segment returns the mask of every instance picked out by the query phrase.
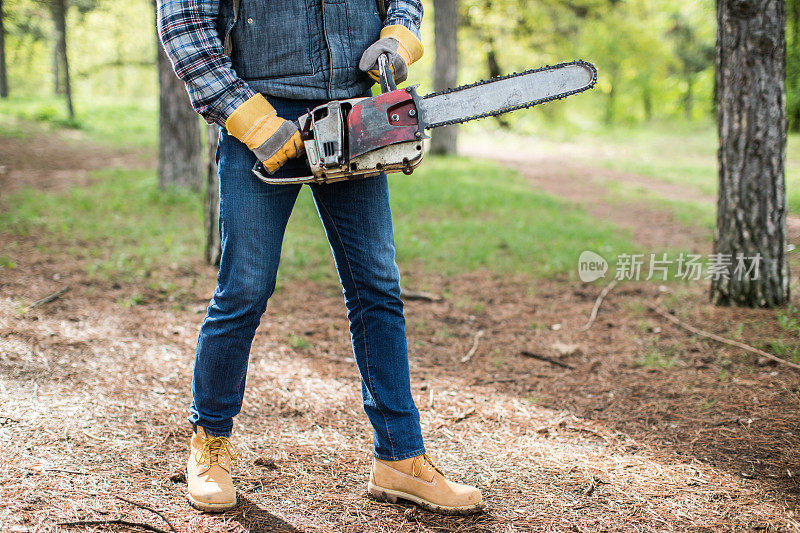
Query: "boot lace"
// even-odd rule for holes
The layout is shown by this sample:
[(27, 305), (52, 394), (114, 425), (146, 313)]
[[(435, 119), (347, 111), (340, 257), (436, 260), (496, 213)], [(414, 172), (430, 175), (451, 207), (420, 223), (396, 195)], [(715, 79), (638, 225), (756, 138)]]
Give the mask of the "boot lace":
[(220, 458), (226, 454), (230, 459), (231, 468), (238, 458), (236, 452), (228, 437), (207, 437), (201, 448), (197, 450), (195, 457), (198, 464), (203, 464), (209, 467), (216, 465), (220, 465)]
[(422, 473), (423, 469), (427, 468), (427, 471), (431, 471), (435, 470), (444, 476), (444, 474), (428, 455), (427, 453), (422, 454), (422, 455), (415, 457), (412, 463), (412, 477), (419, 477)]

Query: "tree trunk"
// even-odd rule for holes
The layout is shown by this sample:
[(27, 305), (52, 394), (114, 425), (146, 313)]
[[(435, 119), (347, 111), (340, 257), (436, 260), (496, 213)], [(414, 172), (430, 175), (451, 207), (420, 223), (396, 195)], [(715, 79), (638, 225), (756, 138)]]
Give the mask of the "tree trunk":
[(606, 100), (606, 105), (604, 121), (607, 125), (612, 125), (615, 119), (616, 95), (616, 69), (611, 69), (608, 74), (610, 85)]
[(644, 116), (646, 121), (651, 121), (653, 116), (653, 107), (652, 88), (649, 83), (650, 82), (645, 81), (645, 85), (642, 90), (642, 101)]
[(693, 92), (694, 76), (690, 73), (686, 73), (686, 90), (684, 94), (683, 100), (684, 116), (687, 121), (692, 121), (693, 101)]
[(56, 73), (57, 79), (56, 87), (61, 82), (67, 106), (68, 113), (70, 118), (74, 118), (74, 110), (72, 96), (67, 47), (67, 28), (66, 24), (67, 6), (67, 0), (52, 0), (51, 7), (55, 30), (56, 44), (56, 65), (59, 67)]
[(3, 0), (0, 0), (0, 98), (8, 98), (8, 84), (6, 62), (5, 37), (4, 17)]
[[(792, 0), (786, 3), (790, 6), (789, 26), (791, 33), (791, 52), (794, 63), (794, 69), (792, 73), (793, 78), (786, 81), (794, 92), (796, 98), (800, 98), (800, 65), (800, 0)], [(793, 108), (791, 114), (788, 118), (790, 131), (796, 132), (800, 132), (800, 103), (796, 103)]]
[(199, 118), (191, 106), (184, 83), (176, 75), (159, 41), (158, 48), (158, 67), (160, 91), (159, 130), (159, 183), (162, 189), (171, 186), (186, 187), (199, 191), (203, 180), (203, 152), (201, 138), (201, 126)]
[(216, 161), (216, 151), (220, 128), (216, 125), (210, 125), (207, 130), (208, 146), (207, 185), (205, 207), (205, 226), (206, 232), (205, 255), (207, 263), (214, 266), (219, 266), (221, 254), (221, 243), (219, 229), (219, 184), (218, 169)]
[[(719, 153), (719, 191), (714, 253), (718, 255), (721, 275), (712, 277), (710, 300), (718, 305), (739, 305), (753, 307), (775, 307), (789, 302), (789, 274), (786, 253), (786, 204), (784, 170), (786, 137), (785, 94), (785, 5), (783, 0), (718, 0), (717, 62)], [(736, 274), (737, 254), (745, 258), (760, 257), (757, 276)], [(745, 266), (753, 267), (759, 260), (749, 260)]]
[(60, 63), (60, 57), (59, 46), (56, 42), (53, 48), (52, 60), (53, 76), (53, 91), (55, 95), (61, 95), (64, 93), (61, 81), (61, 69), (59, 65)]
[[(502, 73), (497, 57), (496, 48), (494, 38), (489, 37), (487, 42), (488, 46), (488, 50), (486, 58), (489, 77), (492, 78), (500, 76)], [(502, 129), (510, 129), (511, 125), (506, 117), (502, 115), (495, 117)]]
[[(457, 39), (458, 21), (458, 0), (434, 0), (434, 23), (435, 45), (434, 74), (434, 90), (439, 91), (457, 86), (458, 70), (458, 43)], [(455, 154), (457, 146), (457, 126), (447, 126), (436, 129), (432, 135), (431, 154)]]

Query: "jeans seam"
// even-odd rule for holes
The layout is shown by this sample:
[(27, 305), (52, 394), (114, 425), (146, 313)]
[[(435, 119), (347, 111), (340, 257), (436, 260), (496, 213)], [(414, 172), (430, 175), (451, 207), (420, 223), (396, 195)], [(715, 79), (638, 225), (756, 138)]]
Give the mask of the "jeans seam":
[[(352, 280), (358, 303), (360, 310), (360, 317), (363, 334), (363, 338), (367, 371), (367, 375), (370, 387), (374, 390), (370, 368), (368, 350), (366, 327), (364, 323), (364, 307), (361, 301), (360, 294), (347, 252), (334, 218), (331, 214), (321, 197), (317, 199), (325, 211), (336, 233), (336, 237), (341, 245), (348, 270)], [(395, 454), (395, 448), (388, 423), (388, 419), (381, 409), (378, 401), (376, 401), (376, 407), (383, 418), (392, 452), (393, 457)]]

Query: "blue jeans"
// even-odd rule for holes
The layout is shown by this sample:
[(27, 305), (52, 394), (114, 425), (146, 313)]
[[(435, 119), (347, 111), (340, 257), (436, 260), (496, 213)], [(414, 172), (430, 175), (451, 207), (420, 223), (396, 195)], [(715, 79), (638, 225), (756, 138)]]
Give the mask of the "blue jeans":
[[(331, 247), (343, 289), (355, 359), (360, 373), (364, 408), (373, 428), (375, 457), (395, 461), (424, 453), (418, 412), (411, 394), (405, 327), (386, 176), (381, 175), (373, 178), (311, 186), (314, 201)], [(247, 147), (223, 130), (220, 135), (217, 153), (220, 187), (220, 227), (222, 252), (218, 283), (199, 334), (192, 386), (193, 399), (189, 420), (215, 436), (230, 436), (234, 417), (241, 410), (250, 349), (254, 334), (274, 290), (284, 232), (301, 185), (270, 185), (259, 181), (251, 171), (256, 159)], [(270, 98), (281, 117), (294, 119), (321, 102)], [(289, 161), (279, 172), (286, 176), (310, 175), (305, 159)]]

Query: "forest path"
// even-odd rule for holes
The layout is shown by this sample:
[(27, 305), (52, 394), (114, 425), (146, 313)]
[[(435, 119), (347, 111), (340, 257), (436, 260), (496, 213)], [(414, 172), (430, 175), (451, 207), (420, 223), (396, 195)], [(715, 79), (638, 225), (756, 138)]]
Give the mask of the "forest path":
[[(409, 301), (406, 305), (413, 391), (431, 455), (456, 479), (482, 486), (490, 511), (474, 518), (441, 517), (405, 506), (373, 502), (365, 497), (371, 434), (360, 406), (360, 386), (350, 350), (342, 297), (334, 276), (321, 282), (287, 281), (273, 299), (253, 344), (245, 406), (237, 419), (235, 441), (241, 455), (235, 476), (242, 506), (222, 516), (199, 514), (188, 507), (181, 473), (190, 432), (186, 419), (195, 336), (214, 285), (214, 270), (193, 257), (158, 272), (175, 280), (174, 288), (158, 287), (148, 281), (103, 280), (89, 274), (87, 260), (74, 257), (75, 243), (37, 234), (19, 235), (9, 228), (0, 234), (0, 250), (12, 244), (16, 267), (0, 270), (0, 439), (12, 446), (0, 458), (0, 531), (78, 531), (54, 525), (68, 520), (125, 518), (165, 528), (156, 515), (114, 499), (118, 495), (158, 509), (181, 531), (597, 531), (732, 530), (778, 527), (797, 532), (800, 497), (800, 374), (693, 337), (643, 310), (643, 301), (656, 299), (697, 325), (730, 337), (742, 323), (741, 340), (759, 344), (782, 335), (771, 311), (718, 309), (703, 303), (702, 288), (673, 288), (663, 295), (655, 283), (620, 285), (607, 299), (593, 328), (581, 331), (600, 288), (564, 279), (509, 278), (485, 271), (449, 277), (403, 267), (405, 282), (448, 295), (441, 302)], [(69, 284), (71, 290), (49, 304), (27, 310), (26, 305)], [(524, 354), (548, 357), (554, 364)]]
[[(630, 232), (634, 242), (649, 251), (678, 250), (710, 254), (714, 232), (700, 224), (687, 224), (678, 219), (674, 211), (667, 206), (656, 205), (659, 198), (671, 203), (693, 203), (715, 210), (716, 198), (691, 187), (678, 183), (671, 183), (633, 173), (611, 169), (590, 162), (591, 154), (566, 143), (556, 148), (538, 149), (534, 140), (513, 139), (502, 149), (490, 142), (480, 142), (472, 137), (460, 142), (459, 151), (466, 155), (494, 160), (518, 171), (536, 188), (580, 206), (593, 216)], [(787, 236), (790, 244), (800, 245), (800, 216), (789, 214), (787, 218)], [(611, 185), (635, 192), (644, 198), (637, 199), (628, 197), (616, 198)]]
[(49, 131), (37, 125), (23, 124), (21, 135), (16, 137), (0, 137), (0, 196), (25, 187), (30, 187), (40, 190), (58, 190), (77, 185), (88, 185), (92, 171), (107, 168), (144, 169), (156, 166), (149, 150), (139, 149), (121, 150), (98, 145), (87, 141), (82, 131), (65, 129)]

